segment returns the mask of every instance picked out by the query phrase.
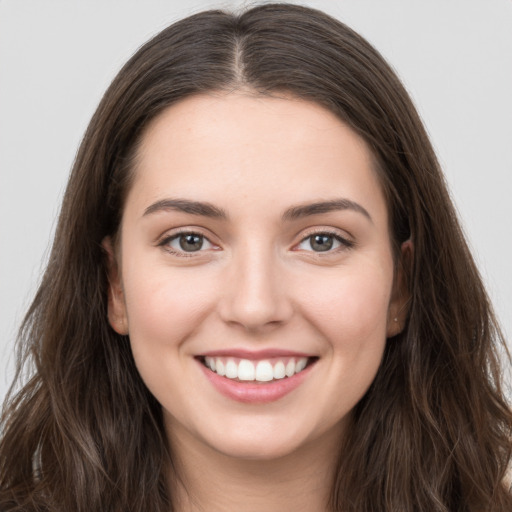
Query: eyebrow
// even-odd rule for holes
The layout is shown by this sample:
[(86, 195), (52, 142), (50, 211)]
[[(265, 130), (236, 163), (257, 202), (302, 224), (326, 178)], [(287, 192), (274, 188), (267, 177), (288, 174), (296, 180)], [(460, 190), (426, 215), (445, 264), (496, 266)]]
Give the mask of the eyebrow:
[[(365, 216), (368, 220), (373, 221), (368, 211), (362, 206), (355, 202), (345, 198), (336, 199), (305, 204), (292, 207), (286, 210), (281, 218), (285, 221), (291, 221), (300, 219), (306, 217), (335, 211), (352, 210)], [(172, 199), (168, 198), (157, 201), (145, 209), (143, 216), (145, 216), (163, 211), (178, 211), (190, 214), (218, 219), (224, 220), (228, 219), (228, 215), (223, 209), (219, 208), (212, 204), (207, 202), (194, 201), (186, 199)]]
[(360, 213), (373, 223), (372, 217), (364, 207), (355, 202), (345, 198), (331, 200), (312, 203), (292, 207), (285, 211), (283, 215), (283, 220), (295, 220), (309, 216), (343, 210), (351, 210)]
[(163, 199), (154, 203), (145, 209), (143, 216), (145, 216), (162, 211), (180, 211), (185, 213), (219, 219), (227, 219), (227, 215), (225, 211), (207, 202), (192, 201), (185, 199)]

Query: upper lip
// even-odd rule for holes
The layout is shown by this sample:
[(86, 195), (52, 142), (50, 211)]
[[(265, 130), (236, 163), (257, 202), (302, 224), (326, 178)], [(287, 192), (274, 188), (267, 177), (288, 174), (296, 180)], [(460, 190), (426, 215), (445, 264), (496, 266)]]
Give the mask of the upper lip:
[(273, 349), (256, 350), (238, 349), (224, 349), (205, 352), (200, 354), (201, 357), (229, 357), (252, 360), (260, 360), (269, 358), (284, 357), (296, 357), (300, 358), (307, 357), (315, 357), (314, 355), (296, 351), (273, 348)]

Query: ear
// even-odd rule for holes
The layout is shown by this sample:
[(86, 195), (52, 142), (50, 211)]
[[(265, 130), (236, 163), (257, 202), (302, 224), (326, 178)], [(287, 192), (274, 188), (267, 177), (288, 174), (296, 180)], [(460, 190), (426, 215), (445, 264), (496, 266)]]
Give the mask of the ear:
[(113, 244), (111, 237), (105, 237), (102, 242), (102, 246), (106, 253), (107, 259), (107, 273), (109, 285), (108, 290), (108, 319), (111, 326), (118, 334), (124, 335), (128, 334), (128, 324), (121, 275)]
[(401, 245), (401, 253), (397, 271), (394, 280), (394, 284), (390, 304), (388, 310), (387, 327), (386, 336), (390, 338), (397, 335), (404, 329), (409, 310), (410, 294), (408, 287), (408, 282), (407, 275), (410, 271), (413, 259), (413, 245), (411, 240), (408, 240)]

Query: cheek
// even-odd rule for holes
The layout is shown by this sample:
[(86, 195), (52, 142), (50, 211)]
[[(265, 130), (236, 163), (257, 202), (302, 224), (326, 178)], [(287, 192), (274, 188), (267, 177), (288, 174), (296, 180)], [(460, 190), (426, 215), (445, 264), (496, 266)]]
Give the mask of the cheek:
[(171, 345), (178, 345), (194, 331), (208, 312), (212, 303), (212, 295), (215, 289), (214, 283), (210, 280), (201, 278), (201, 272), (195, 272), (191, 269), (181, 269), (177, 271), (164, 266), (160, 267), (152, 265), (150, 270), (146, 271), (135, 268), (125, 268), (125, 297), (128, 316), (128, 326), (131, 338), (135, 343)]
[(298, 293), (306, 298), (302, 301), (304, 314), (309, 320), (330, 342), (333, 348), (340, 347), (345, 350), (362, 350), (369, 345), (381, 345), (385, 341), (389, 304), (392, 286), (392, 261), (385, 265), (362, 265), (345, 272), (341, 270), (323, 278), (322, 281), (314, 280), (305, 283), (304, 289)]
[(311, 394), (310, 401), (320, 407), (330, 411), (329, 424), (334, 424), (354, 407), (364, 395), (373, 381), (380, 365), (386, 344), (386, 334), (388, 309), (391, 292), (392, 280), (389, 272), (383, 272), (378, 268), (366, 267), (363, 273), (356, 272), (333, 278), (323, 292), (318, 285), (312, 286), (307, 302), (303, 302), (304, 316), (308, 315), (308, 320), (323, 337), (325, 351), (323, 355), (326, 362), (322, 376), (323, 384), (333, 392), (319, 395)]
[(155, 397), (169, 408), (175, 407), (168, 403), (170, 390), (180, 390), (180, 377), (189, 367), (191, 361), (190, 354), (191, 346), (187, 341), (191, 339), (200, 327), (206, 315), (211, 311), (213, 283), (206, 286), (199, 273), (178, 271), (158, 265), (147, 265), (146, 271), (135, 268), (126, 268), (124, 277), (126, 302), (128, 317), (128, 328), (132, 353), (139, 372), (146, 385)]

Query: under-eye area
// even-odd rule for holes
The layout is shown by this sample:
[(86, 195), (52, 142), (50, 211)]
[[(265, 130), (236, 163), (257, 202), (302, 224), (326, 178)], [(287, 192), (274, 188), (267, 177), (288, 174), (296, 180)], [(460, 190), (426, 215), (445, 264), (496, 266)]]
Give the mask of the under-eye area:
[(213, 372), (220, 376), (240, 382), (269, 382), (292, 377), (300, 372), (316, 363), (319, 357), (275, 357), (258, 360), (253, 360), (231, 357), (198, 356), (198, 360)]

